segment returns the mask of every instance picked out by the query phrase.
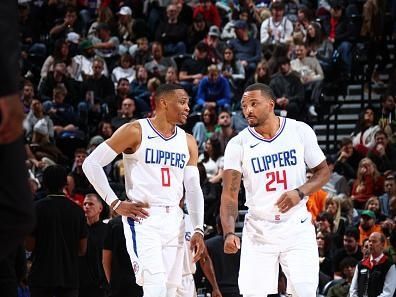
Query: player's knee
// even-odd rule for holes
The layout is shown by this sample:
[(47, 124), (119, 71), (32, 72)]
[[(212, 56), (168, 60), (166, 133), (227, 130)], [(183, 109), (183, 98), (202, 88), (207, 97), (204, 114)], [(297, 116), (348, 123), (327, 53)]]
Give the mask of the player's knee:
[(148, 270), (144, 271), (144, 283), (143, 285), (144, 297), (165, 297), (167, 296), (167, 292), (166, 283), (165, 273), (159, 273), (151, 274)]

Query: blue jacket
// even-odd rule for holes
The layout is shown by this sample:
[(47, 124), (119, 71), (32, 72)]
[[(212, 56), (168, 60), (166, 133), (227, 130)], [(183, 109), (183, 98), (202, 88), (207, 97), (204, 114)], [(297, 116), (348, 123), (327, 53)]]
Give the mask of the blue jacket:
[(197, 105), (203, 105), (207, 102), (216, 102), (217, 106), (221, 106), (222, 107), (226, 105), (231, 105), (231, 93), (229, 83), (227, 79), (220, 75), (216, 81), (209, 81), (208, 77), (204, 77), (200, 82), (198, 87), (197, 96)]

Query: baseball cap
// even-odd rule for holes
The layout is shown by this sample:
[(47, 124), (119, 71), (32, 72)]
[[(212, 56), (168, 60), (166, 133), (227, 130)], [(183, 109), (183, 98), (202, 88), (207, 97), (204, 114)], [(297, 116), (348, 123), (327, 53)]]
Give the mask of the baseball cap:
[(74, 32), (70, 32), (67, 34), (66, 41), (76, 44), (80, 43), (79, 42), (80, 36), (78, 33)]
[(211, 36), (219, 37), (220, 35), (220, 31), (218, 27), (214, 25), (212, 26), (211, 26), (209, 30), (208, 35)]
[(247, 24), (246, 21), (242, 20), (238, 20), (234, 23), (233, 27), (236, 29), (245, 29), (247, 28)]
[(117, 14), (122, 15), (132, 15), (132, 11), (130, 7), (126, 6), (123, 6), (118, 12)]
[(376, 216), (374, 212), (370, 210), (364, 210), (363, 212), (362, 210), (361, 217), (366, 216), (367, 216), (373, 219), (376, 219)]
[(80, 44), (79, 46), (81, 50), (86, 50), (90, 48), (94, 48), (93, 47), (92, 41), (87, 39), (88, 40), (83, 40)]

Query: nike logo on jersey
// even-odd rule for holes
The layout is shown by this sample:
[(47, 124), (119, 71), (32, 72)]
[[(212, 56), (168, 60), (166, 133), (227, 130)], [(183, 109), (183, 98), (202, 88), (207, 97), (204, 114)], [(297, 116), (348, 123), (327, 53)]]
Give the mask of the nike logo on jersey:
[(309, 217), (306, 218), (301, 220), (301, 223), (304, 223), (308, 218)]
[(260, 144), (261, 143), (257, 143), (249, 146), (251, 147), (249, 148), (253, 148)]
[(158, 136), (159, 135), (155, 135), (153, 136), (148, 136), (148, 140), (149, 139), (157, 138)]

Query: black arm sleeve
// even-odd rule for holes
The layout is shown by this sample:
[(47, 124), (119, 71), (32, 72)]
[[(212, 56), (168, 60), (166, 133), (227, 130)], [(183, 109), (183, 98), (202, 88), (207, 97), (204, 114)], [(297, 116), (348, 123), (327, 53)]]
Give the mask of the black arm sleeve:
[(18, 60), (20, 55), (18, 27), (17, 1), (13, 0), (2, 0), (0, 3), (0, 64), (2, 68), (0, 72), (0, 97), (18, 92), (19, 65)]

